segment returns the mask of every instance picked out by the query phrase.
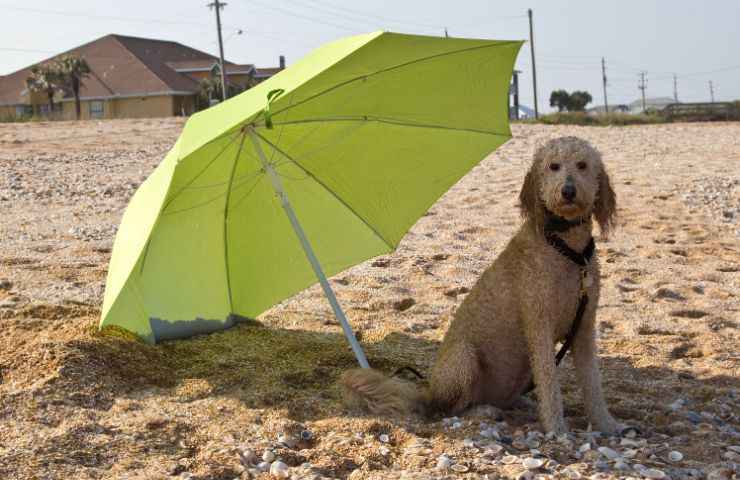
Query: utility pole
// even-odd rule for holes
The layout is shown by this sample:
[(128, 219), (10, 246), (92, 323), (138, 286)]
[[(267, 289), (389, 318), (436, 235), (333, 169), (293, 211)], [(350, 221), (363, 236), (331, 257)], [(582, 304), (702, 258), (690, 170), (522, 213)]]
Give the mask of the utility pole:
[(715, 102), (714, 93), (713, 83), (710, 79), (709, 83), (709, 87), (710, 93), (711, 103), (713, 103)]
[(645, 91), (647, 87), (647, 81), (646, 76), (647, 72), (643, 71), (641, 72), (640, 73), (640, 82), (638, 86), (638, 89), (640, 89), (642, 93), (642, 112), (644, 113), (646, 109), (646, 106)]
[(605, 60), (603, 56), (602, 58), (602, 73), (603, 87), (604, 101), (605, 113), (607, 114), (609, 113), (607, 97), (607, 80), (605, 66)]
[(533, 14), (532, 9), (528, 9), (529, 24), (530, 38), (530, 45), (532, 65), (533, 91), (534, 104), (535, 118), (538, 119), (538, 112), (537, 89), (536, 73), (535, 50), (533, 34)]
[(215, 0), (207, 6), (214, 9), (216, 14), (217, 29), (219, 46), (220, 60), (220, 67), (222, 91), (222, 101), (227, 99), (226, 77), (224, 55), (220, 14), (220, 10), (228, 4), (219, 0)]
[(679, 102), (678, 98), (677, 79), (677, 75), (675, 74), (673, 74), (673, 82), (674, 96), (674, 100), (677, 104)]

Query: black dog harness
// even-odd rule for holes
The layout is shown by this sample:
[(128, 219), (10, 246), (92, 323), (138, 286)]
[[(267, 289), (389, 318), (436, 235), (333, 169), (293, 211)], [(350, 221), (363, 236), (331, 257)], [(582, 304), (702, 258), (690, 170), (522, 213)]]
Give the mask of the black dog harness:
[[(572, 346), (574, 340), (580, 326), (588, 301), (587, 289), (593, 281), (588, 275), (588, 266), (595, 250), (595, 244), (593, 236), (583, 251), (579, 253), (570, 248), (567, 243), (554, 233), (565, 231), (585, 222), (581, 219), (572, 222), (548, 212), (545, 228), (545, 238), (549, 245), (578, 266), (580, 271), (580, 286), (578, 306), (575, 317), (562, 345), (555, 358), (555, 363), (557, 367)], [(523, 393), (527, 393), (535, 388), (533, 379)]]

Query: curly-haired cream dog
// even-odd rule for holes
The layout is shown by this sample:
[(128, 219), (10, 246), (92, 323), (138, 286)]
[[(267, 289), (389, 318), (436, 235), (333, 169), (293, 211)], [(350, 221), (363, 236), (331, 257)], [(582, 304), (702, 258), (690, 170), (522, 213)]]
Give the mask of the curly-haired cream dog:
[(537, 151), (520, 193), (521, 211), (525, 221), (503, 251), (481, 277), (458, 309), (441, 346), (426, 389), (419, 389), (409, 382), (386, 376), (376, 370), (353, 370), (345, 373), (340, 381), (345, 391), (345, 399), (378, 414), (404, 413), (460, 412), (476, 404), (490, 404), (504, 409), (517, 401), (534, 379), (541, 424), (546, 431), (565, 432), (563, 406), (554, 357), (555, 343), (564, 340), (571, 329), (583, 293), (588, 296), (580, 325), (573, 340), (572, 354), (588, 417), (595, 429), (612, 435), (620, 428), (607, 409), (602, 391), (595, 346), (595, 313), (599, 295), (599, 267), (595, 256), (581, 268), (568, 254), (577, 256), (585, 251), (593, 252), (592, 225), (595, 218), (603, 235), (607, 234), (615, 216), (615, 196), (599, 153), (586, 141), (573, 137), (564, 137), (549, 141)]

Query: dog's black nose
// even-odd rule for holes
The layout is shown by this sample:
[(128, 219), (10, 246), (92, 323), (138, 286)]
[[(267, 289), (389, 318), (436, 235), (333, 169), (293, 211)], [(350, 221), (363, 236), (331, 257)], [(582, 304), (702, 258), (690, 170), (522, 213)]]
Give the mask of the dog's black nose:
[(576, 189), (574, 185), (570, 184), (567, 184), (562, 187), (561, 194), (564, 199), (568, 201), (571, 201), (575, 199), (576, 195)]

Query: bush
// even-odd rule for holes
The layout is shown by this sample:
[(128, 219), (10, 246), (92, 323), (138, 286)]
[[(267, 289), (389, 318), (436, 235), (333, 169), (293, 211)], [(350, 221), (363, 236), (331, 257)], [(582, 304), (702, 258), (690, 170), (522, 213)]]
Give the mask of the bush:
[(654, 114), (648, 114), (634, 115), (622, 113), (596, 114), (590, 114), (583, 112), (559, 112), (540, 116), (538, 120), (532, 119), (523, 121), (526, 123), (540, 123), (550, 125), (570, 125), (593, 126), (613, 126), (639, 125), (661, 123), (665, 123), (666, 119)]

